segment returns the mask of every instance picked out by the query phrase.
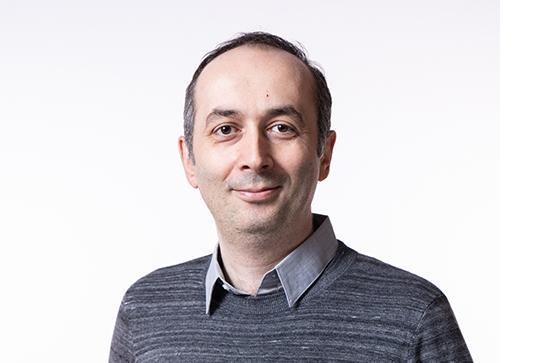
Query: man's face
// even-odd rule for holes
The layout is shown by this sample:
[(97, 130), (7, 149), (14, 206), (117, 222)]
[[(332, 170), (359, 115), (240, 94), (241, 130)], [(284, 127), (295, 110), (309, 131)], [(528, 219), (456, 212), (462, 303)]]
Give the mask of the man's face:
[(229, 51), (214, 59), (203, 71), (198, 80), (195, 91), (195, 122), (193, 138), (193, 151), (195, 163), (188, 159), (183, 138), (180, 138), (180, 151), (188, 179), (192, 186), (199, 189), (219, 228), (258, 234), (271, 232), (290, 223), (302, 223), (311, 217), (311, 204), (317, 181), (326, 178), (328, 172), (335, 135), (332, 131), (325, 144), (325, 153), (320, 159), (317, 153), (318, 131), (314, 79), (306, 66), (289, 53), (271, 48), (242, 46)]

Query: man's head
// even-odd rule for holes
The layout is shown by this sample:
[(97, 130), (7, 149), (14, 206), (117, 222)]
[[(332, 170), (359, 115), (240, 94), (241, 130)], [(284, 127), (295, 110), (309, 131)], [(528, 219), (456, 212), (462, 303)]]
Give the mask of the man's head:
[[(336, 133), (327, 129), (322, 138), (319, 121), (318, 80), (306, 62), (282, 48), (253, 43), (235, 46), (211, 58), (201, 71), (196, 73), (188, 92), (191, 93), (193, 124), (190, 129), (186, 129), (186, 135), (180, 138), (180, 152), (189, 183), (200, 191), (220, 230), (272, 235), (285, 226), (297, 224), (304, 227), (311, 222), (311, 204), (317, 183), (327, 177)], [(187, 130), (193, 131), (188, 137)]]
[(302, 49), (280, 37), (275, 35), (263, 32), (250, 32), (233, 39), (220, 44), (217, 48), (207, 54), (203, 59), (197, 68), (187, 88), (186, 93), (184, 111), (184, 135), (190, 158), (194, 161), (193, 148), (193, 139), (194, 121), (196, 113), (196, 109), (195, 90), (198, 79), (205, 67), (216, 58), (222, 54), (232, 49), (243, 46), (269, 47), (282, 50), (292, 55), (300, 60), (306, 66), (313, 77), (315, 85), (315, 100), (317, 112), (318, 132), (318, 140), (317, 151), (319, 156), (322, 154), (324, 142), (330, 129), (331, 123), (331, 116), (332, 98), (325, 78), (321, 70), (315, 66)]

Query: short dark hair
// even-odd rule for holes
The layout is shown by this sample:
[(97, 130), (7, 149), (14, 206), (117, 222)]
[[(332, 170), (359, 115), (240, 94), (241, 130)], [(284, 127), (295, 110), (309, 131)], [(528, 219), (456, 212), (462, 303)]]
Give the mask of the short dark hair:
[(318, 143), (317, 152), (320, 157), (324, 150), (324, 144), (327, 136), (330, 130), (332, 99), (326, 80), (323, 73), (319, 67), (314, 64), (306, 55), (305, 50), (278, 36), (264, 32), (250, 32), (246, 33), (242, 33), (235, 38), (220, 44), (213, 50), (206, 54), (197, 68), (186, 90), (184, 110), (184, 136), (190, 158), (194, 161), (193, 150), (193, 134), (195, 111), (195, 99), (194, 94), (197, 81), (200, 75), (206, 66), (217, 57), (230, 50), (245, 45), (271, 47), (285, 51), (293, 55), (303, 62), (313, 75), (316, 88), (316, 96), (318, 124)]

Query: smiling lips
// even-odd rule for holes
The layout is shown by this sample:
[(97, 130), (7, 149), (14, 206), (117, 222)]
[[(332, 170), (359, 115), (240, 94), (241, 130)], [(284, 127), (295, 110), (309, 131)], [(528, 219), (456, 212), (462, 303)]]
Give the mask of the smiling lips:
[(278, 186), (274, 187), (250, 188), (236, 189), (232, 189), (238, 194), (239, 198), (247, 202), (263, 202), (271, 199), (276, 196), (279, 192), (281, 188)]

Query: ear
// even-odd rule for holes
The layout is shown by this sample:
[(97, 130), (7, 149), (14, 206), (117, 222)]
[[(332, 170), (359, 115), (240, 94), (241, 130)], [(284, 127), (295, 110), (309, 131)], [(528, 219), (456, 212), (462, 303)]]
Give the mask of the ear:
[(198, 188), (198, 183), (197, 185), (196, 178), (195, 163), (191, 158), (184, 137), (180, 136), (178, 139), (178, 145), (180, 156), (185, 172), (188, 181), (190, 185), (194, 188)]
[(320, 161), (320, 167), (318, 180), (321, 181), (327, 178), (329, 174), (330, 166), (332, 157), (333, 149), (335, 144), (336, 138), (336, 131), (330, 130), (325, 140), (324, 151)]

